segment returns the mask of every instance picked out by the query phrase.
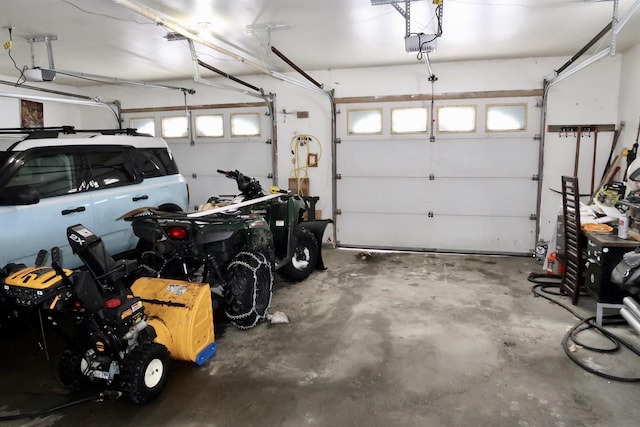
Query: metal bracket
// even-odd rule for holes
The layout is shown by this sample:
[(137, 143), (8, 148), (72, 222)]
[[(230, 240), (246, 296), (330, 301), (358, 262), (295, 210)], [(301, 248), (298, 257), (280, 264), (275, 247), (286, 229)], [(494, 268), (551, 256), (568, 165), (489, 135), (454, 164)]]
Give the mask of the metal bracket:
[(27, 40), (30, 45), (31, 59), (33, 69), (36, 67), (35, 62), (35, 57), (33, 45), (35, 43), (45, 42), (46, 44), (49, 66), (50, 69), (55, 69), (52, 48), (51, 41), (58, 40), (58, 36), (54, 35), (46, 35), (42, 36), (37, 36), (27, 37)]

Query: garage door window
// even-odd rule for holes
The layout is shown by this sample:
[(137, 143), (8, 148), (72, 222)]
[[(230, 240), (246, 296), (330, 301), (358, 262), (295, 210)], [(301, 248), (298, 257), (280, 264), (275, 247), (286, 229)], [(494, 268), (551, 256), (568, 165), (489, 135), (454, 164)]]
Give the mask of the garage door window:
[(369, 109), (367, 110), (349, 110), (347, 120), (348, 122), (347, 131), (349, 135), (365, 135), (382, 134), (382, 109)]
[(487, 106), (486, 115), (486, 131), (491, 132), (525, 131), (526, 127), (527, 105), (523, 103), (521, 104), (511, 104), (489, 105)]
[(244, 113), (242, 114), (231, 114), (231, 136), (260, 136), (260, 115), (257, 113)]
[(152, 135), (150, 136), (155, 136), (155, 122), (153, 118), (133, 118), (129, 120), (129, 127), (137, 130), (137, 132)]
[(162, 125), (162, 138), (186, 138), (188, 135), (188, 127), (187, 118), (184, 116), (177, 116), (175, 117), (163, 117), (161, 121)]
[(438, 108), (437, 123), (438, 132), (443, 133), (471, 133), (476, 131), (476, 105), (467, 105), (465, 106), (441, 106)]
[(201, 138), (204, 137), (210, 137), (215, 138), (224, 136), (223, 115), (200, 115), (195, 117), (196, 136)]
[(428, 110), (424, 107), (412, 107), (410, 108), (393, 108), (391, 111), (391, 130), (392, 134), (426, 133), (428, 124)]

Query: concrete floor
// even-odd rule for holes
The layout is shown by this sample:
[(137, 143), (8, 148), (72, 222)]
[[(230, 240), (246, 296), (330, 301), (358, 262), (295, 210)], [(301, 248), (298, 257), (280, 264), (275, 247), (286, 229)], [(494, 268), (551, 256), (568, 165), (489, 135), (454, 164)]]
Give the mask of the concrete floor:
[[(105, 426), (466, 426), (636, 426), (640, 424), (640, 385), (607, 380), (584, 371), (566, 356), (560, 344), (566, 329), (579, 321), (564, 309), (532, 294), (528, 273), (542, 271), (533, 258), (435, 254), (377, 253), (365, 258), (357, 250), (325, 249), (326, 271), (316, 272), (307, 280), (298, 284), (276, 283), (271, 312), (282, 311), (290, 317), (290, 324), (264, 324), (245, 332), (221, 322), (216, 325), (218, 354), (202, 367), (174, 361), (168, 385), (158, 400), (142, 407), (123, 400), (85, 403), (41, 417), (3, 423), (8, 426)], [(49, 407), (84, 395), (69, 394), (54, 383), (42, 352), (37, 350), (35, 335), (3, 334), (0, 339), (0, 416)], [(627, 351), (604, 356), (577, 350), (591, 366), (619, 375), (640, 376), (640, 360)], [(578, 309), (585, 316), (593, 315), (593, 301), (583, 297)], [(640, 347), (640, 339), (625, 326), (614, 328)], [(585, 341), (601, 341), (586, 333)]]

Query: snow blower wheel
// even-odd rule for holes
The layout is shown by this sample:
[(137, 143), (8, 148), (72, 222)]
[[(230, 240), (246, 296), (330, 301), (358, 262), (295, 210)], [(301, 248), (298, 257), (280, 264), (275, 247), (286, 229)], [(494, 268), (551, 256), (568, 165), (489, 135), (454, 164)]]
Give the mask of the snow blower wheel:
[(157, 398), (162, 391), (167, 381), (169, 368), (169, 353), (167, 349), (164, 345), (154, 342), (150, 342), (138, 346), (128, 355), (123, 363), (121, 375), (121, 386), (123, 394), (131, 401), (138, 404), (142, 404), (147, 403)]
[(59, 364), (58, 374), (60, 383), (66, 388), (77, 391), (85, 388), (89, 385), (90, 381), (88, 377), (84, 373), (88, 371), (88, 363), (85, 357), (85, 353), (79, 351), (73, 348), (68, 348), (62, 353)]
[(242, 329), (248, 329), (254, 326), (262, 319), (266, 317), (271, 302), (273, 278), (271, 265), (262, 253), (242, 252), (235, 256), (227, 268), (226, 307), (225, 313), (235, 327)]

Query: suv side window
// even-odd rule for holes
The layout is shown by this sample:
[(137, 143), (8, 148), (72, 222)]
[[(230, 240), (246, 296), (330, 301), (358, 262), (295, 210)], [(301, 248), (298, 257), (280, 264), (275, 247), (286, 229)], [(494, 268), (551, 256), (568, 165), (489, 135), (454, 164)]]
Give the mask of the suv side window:
[(170, 156), (166, 149), (158, 148), (146, 148), (135, 150), (133, 153), (134, 158), (145, 179), (169, 175), (177, 174), (178, 172), (175, 162)]
[(87, 153), (87, 156), (90, 166), (92, 178), (91, 189), (99, 189), (115, 187), (140, 183), (143, 179), (136, 175), (132, 161), (126, 150), (120, 150), (118, 151), (103, 151)]
[(77, 192), (76, 171), (74, 157), (68, 154), (58, 153), (60, 154), (42, 154), (27, 159), (10, 180), (6, 187), (10, 187), (24, 185), (29, 185), (39, 192), (41, 198), (60, 196)]

